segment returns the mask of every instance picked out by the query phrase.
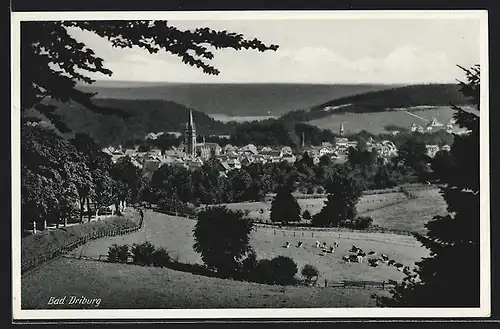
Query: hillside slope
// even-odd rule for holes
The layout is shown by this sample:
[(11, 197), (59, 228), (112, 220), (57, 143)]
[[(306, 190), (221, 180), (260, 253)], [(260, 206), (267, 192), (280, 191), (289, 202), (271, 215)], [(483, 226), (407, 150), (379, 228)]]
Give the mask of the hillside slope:
[(326, 117), (332, 114), (351, 113), (368, 113), (392, 111), (404, 108), (408, 110), (412, 108), (420, 109), (425, 106), (434, 107), (448, 106), (451, 103), (458, 105), (462, 105), (467, 104), (467, 100), (459, 90), (459, 86), (455, 84), (428, 84), (426, 85), (413, 85), (372, 92), (340, 98), (311, 107), (309, 111), (302, 110), (290, 112), (280, 118), (286, 121), (309, 121)]
[[(131, 115), (126, 118), (110, 115), (96, 114), (75, 103), (57, 103), (51, 100), (52, 104), (57, 104), (57, 112), (72, 131), (87, 133), (100, 143), (104, 145), (113, 145), (120, 144), (127, 140), (144, 137), (148, 132), (173, 131), (183, 132), (189, 116), (189, 108), (171, 101), (155, 100), (109, 99), (94, 99), (94, 103), (99, 106), (122, 109)], [(198, 134), (224, 134), (233, 132), (233, 124), (224, 124), (213, 119), (201, 112), (193, 110), (193, 115)]]
[(279, 116), (293, 110), (310, 108), (316, 104), (342, 97), (378, 90), (382, 90), (395, 87), (391, 85), (358, 84), (352, 85), (335, 84), (331, 85), (299, 84), (246, 84), (205, 84), (183, 83), (114, 82), (97, 81), (91, 85), (84, 85), (77, 87), (83, 91), (97, 93), (96, 98), (139, 100), (165, 100), (172, 101), (208, 114), (220, 114), (230, 116)]

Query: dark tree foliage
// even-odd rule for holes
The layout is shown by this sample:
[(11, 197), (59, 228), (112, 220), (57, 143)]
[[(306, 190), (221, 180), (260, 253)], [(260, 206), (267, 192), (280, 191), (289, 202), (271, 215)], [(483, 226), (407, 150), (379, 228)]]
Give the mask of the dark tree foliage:
[(193, 231), (195, 240), (194, 250), (201, 254), (202, 259), (208, 268), (216, 270), (220, 274), (224, 276), (233, 276), (241, 267), (241, 259), (252, 251), (249, 242), (249, 236), (253, 228), (253, 222), (249, 219), (245, 217), (243, 212), (230, 210), (225, 207), (210, 207), (199, 212), (197, 221)]
[(186, 64), (199, 68), (206, 74), (218, 75), (220, 71), (209, 63), (214, 57), (214, 50), (223, 48), (250, 49), (261, 51), (276, 50), (278, 45), (266, 45), (257, 39), (246, 39), (243, 35), (226, 31), (216, 31), (206, 28), (199, 28), (192, 30), (180, 30), (164, 21), (34, 21), (21, 23), (21, 106), (23, 110), (34, 107), (43, 114), (61, 131), (68, 131), (66, 127), (55, 112), (56, 107), (42, 102), (47, 96), (62, 103), (71, 101), (81, 104), (95, 113), (126, 115), (123, 110), (94, 106), (91, 99), (93, 95), (79, 90), (75, 87), (77, 82), (90, 83), (95, 82), (84, 73), (99, 73), (110, 76), (112, 72), (104, 66), (102, 58), (97, 57), (92, 49), (72, 37), (68, 31), (72, 29), (80, 29), (94, 33), (110, 41), (114, 47), (121, 48), (139, 47), (151, 53), (166, 52), (178, 57)]
[[(442, 168), (438, 173), (448, 172), (454, 174), (446, 174), (439, 177), (440, 182), (446, 184), (442, 192), (448, 206), (449, 215), (443, 216), (437, 216), (426, 224), (428, 231), (427, 235), (417, 235), (418, 240), (431, 251), (431, 256), (421, 259), (414, 271), (405, 277), (404, 281), (393, 290), (391, 298), (377, 297), (378, 302), (381, 306), (414, 307), (478, 307), (480, 295), (480, 254), (479, 250), (480, 234), (479, 211), (480, 207), (479, 194), (479, 116), (455, 106), (456, 112), (454, 116), (459, 125), (468, 129), (468, 134), (454, 136), (455, 140), (450, 153), (453, 160), (445, 163), (450, 166), (446, 169)], [(479, 109), (480, 69), (478, 64), (470, 69), (461, 68), (466, 72), (466, 82), (460, 82), (461, 89), (465, 96), (470, 97), (470, 102)]]
[(359, 184), (354, 177), (342, 172), (335, 172), (328, 182), (327, 182), (325, 187), (327, 195), (327, 200), (321, 211), (313, 216), (312, 221), (312, 226), (324, 226), (328, 227), (337, 226), (342, 226), (343, 222), (352, 220), (356, 215), (356, 205), (361, 195), (362, 191)]
[(279, 222), (283, 224), (287, 224), (289, 222), (299, 222), (301, 219), (301, 210), (300, 206), (295, 198), (292, 194), (292, 189), (289, 185), (285, 185), (279, 187), (276, 195), (272, 202), (271, 209), (271, 213), (270, 218), (272, 222)]

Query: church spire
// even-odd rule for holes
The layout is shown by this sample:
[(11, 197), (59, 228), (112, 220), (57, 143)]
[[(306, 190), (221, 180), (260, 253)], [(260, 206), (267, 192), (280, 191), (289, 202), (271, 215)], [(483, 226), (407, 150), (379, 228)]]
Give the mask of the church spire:
[(344, 134), (344, 127), (343, 123), (341, 123), (340, 130), (340, 135), (343, 136)]
[(194, 128), (194, 122), (193, 118), (192, 111), (191, 109), (189, 112), (189, 126)]

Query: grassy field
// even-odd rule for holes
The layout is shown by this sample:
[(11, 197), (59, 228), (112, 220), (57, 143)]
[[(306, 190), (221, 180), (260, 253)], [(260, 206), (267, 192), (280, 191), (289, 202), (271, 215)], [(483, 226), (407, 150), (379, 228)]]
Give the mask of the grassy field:
[[(49, 264), (23, 278), (21, 289), (22, 293), (22, 309), (57, 309), (64, 308), (95, 309), (95, 306), (85, 305), (47, 305), (50, 296), (62, 297), (67, 296), (83, 296), (102, 299), (98, 309), (138, 309), (213, 308), (280, 308), (317, 307), (366, 307), (375, 306), (370, 296), (376, 290), (353, 288), (346, 289), (272, 286), (207, 277), (166, 269), (117, 264), (62, 258)], [(380, 290), (376, 291), (380, 294), (385, 294)]]
[(413, 199), (391, 206), (364, 213), (363, 216), (371, 216), (375, 224), (381, 227), (393, 229), (403, 229), (423, 233), (426, 231), (424, 225), (436, 215), (443, 215), (447, 213), (447, 205), (438, 189), (430, 189), (411, 192), (418, 197)]
[[(406, 200), (406, 196), (400, 192), (395, 192), (391, 193), (367, 195), (362, 196), (357, 205), (357, 210), (360, 214), (372, 208), (383, 206), (394, 202)], [(229, 209), (240, 210), (250, 210), (249, 216), (261, 220), (268, 220), (270, 216), (271, 201), (264, 201), (260, 202), (253, 202), (237, 203), (225, 204)], [(308, 210), (313, 215), (319, 212), (325, 204), (326, 198), (319, 198), (315, 199), (297, 199), (302, 211)], [(260, 212), (262, 208), (263, 212)]]
[[(361, 289), (290, 287), (285, 288), (212, 278), (171, 270), (102, 263), (83, 260), (60, 259), (44, 265), (22, 278), (22, 308), (44, 308), (49, 296), (68, 295), (98, 296), (104, 300), (100, 308), (199, 307), (319, 307), (375, 306), (369, 297), (374, 291)], [(360, 280), (381, 281), (390, 279), (401, 280), (404, 274), (384, 264), (376, 268), (369, 267), (367, 263), (344, 263), (341, 259), (354, 244), (366, 251), (373, 250), (378, 254), (386, 253), (390, 258), (409, 266), (428, 254), (413, 237), (390, 234), (350, 232), (317, 232), (285, 230), (276, 232), (271, 228), (258, 227), (252, 232), (251, 243), (259, 258), (269, 258), (281, 255), (292, 257), (300, 268), (307, 263), (315, 265), (320, 270), (320, 281)], [(147, 212), (143, 230), (127, 235), (95, 240), (71, 252), (72, 256), (82, 255), (93, 258), (106, 253), (112, 244), (130, 244), (148, 241), (158, 247), (163, 246), (180, 262), (201, 264), (201, 258), (192, 248), (194, 241), (192, 234), (195, 221), (151, 212)], [(324, 256), (313, 246), (316, 241), (324, 241), (331, 245), (336, 240), (340, 246), (335, 253)], [(282, 246), (289, 240), (293, 247), (287, 249)], [(298, 241), (304, 242), (302, 248), (294, 247)]]
[[(425, 126), (428, 122), (434, 118), (439, 122), (446, 125), (452, 117), (454, 112), (450, 107), (440, 107), (433, 109), (417, 110), (408, 112), (404, 111), (379, 112), (358, 114), (354, 113), (336, 114), (326, 117), (308, 122), (309, 124), (314, 125), (322, 129), (330, 129), (337, 132), (343, 122), (346, 134), (355, 133), (364, 130), (374, 134), (388, 133), (384, 127), (391, 125), (409, 129), (412, 123)], [(460, 128), (456, 127), (454, 131), (460, 131)], [(442, 129), (447, 127), (443, 126), (435, 129)]]

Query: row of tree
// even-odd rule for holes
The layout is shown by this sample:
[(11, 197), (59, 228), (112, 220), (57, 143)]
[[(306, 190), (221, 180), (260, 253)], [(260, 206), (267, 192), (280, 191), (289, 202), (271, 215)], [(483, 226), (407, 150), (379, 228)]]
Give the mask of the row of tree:
[(78, 216), (81, 223), (86, 211), (89, 219), (92, 214), (98, 216), (101, 209), (110, 205), (114, 205), (117, 213), (120, 213), (120, 205), (126, 202), (133, 202), (137, 200), (143, 184), (140, 170), (132, 164), (128, 158), (112, 163), (110, 156), (102, 152), (99, 147), (89, 136), (82, 134), (76, 134), (70, 141), (64, 138), (51, 129), (40, 127), (31, 119), (21, 126), (21, 176), (21, 194), (23, 225), (30, 225), (34, 221), (40, 224), (46, 221), (57, 226), (61, 223), (67, 224), (68, 219)]

